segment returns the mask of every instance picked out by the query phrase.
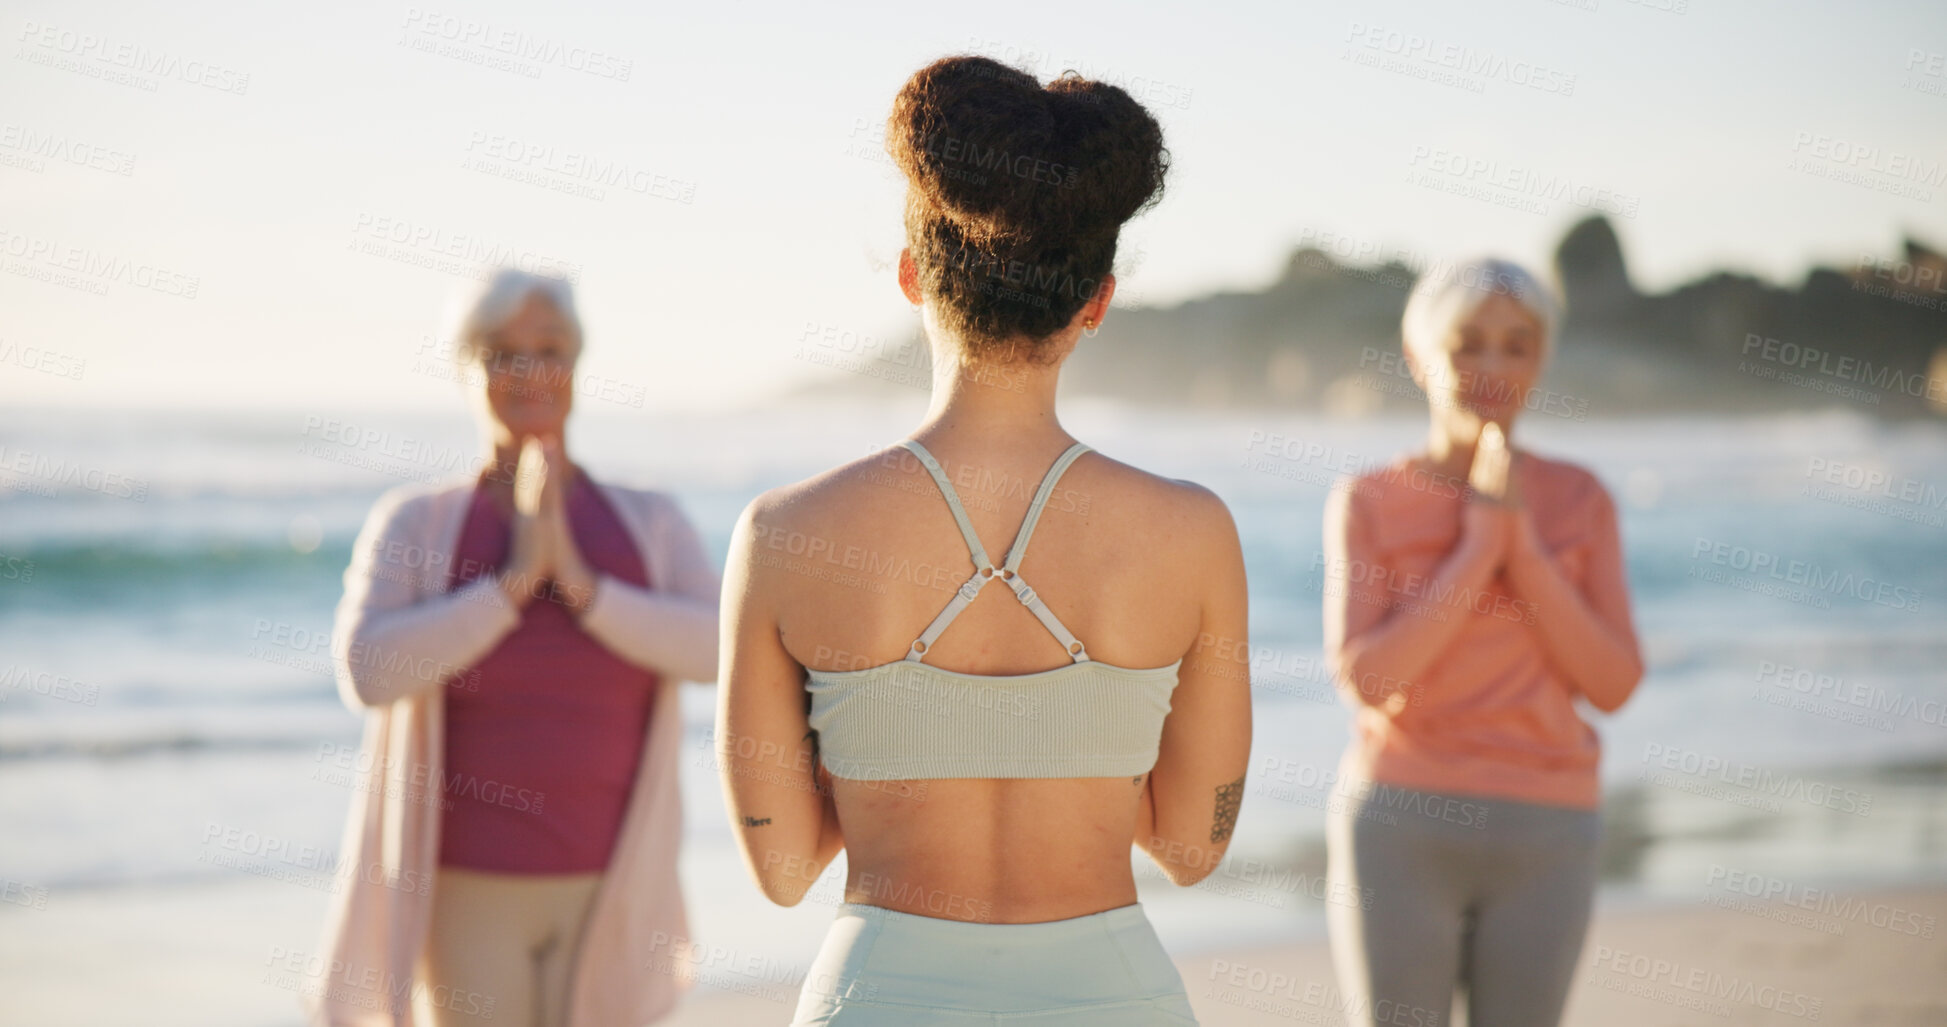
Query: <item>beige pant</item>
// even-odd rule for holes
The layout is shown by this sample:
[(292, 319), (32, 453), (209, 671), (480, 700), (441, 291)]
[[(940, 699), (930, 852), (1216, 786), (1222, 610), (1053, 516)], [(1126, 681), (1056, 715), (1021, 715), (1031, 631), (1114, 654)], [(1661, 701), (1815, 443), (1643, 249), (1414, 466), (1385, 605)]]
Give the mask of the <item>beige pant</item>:
[(571, 973), (582, 927), (602, 876), (600, 872), (561, 874), (510, 874), (441, 866), (432, 883), (432, 924), (419, 966), (419, 986), (414, 989), (414, 1021), (433, 1027), (562, 1027), (566, 1024)]

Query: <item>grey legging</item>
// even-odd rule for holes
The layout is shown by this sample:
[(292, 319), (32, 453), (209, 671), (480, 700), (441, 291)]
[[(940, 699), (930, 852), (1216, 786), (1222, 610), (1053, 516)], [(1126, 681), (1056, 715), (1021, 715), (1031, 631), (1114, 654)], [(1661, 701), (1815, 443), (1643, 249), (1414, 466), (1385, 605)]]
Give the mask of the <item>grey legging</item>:
[(1464, 989), (1469, 1027), (1555, 1027), (1560, 1021), (1589, 922), (1597, 873), (1597, 854), (1602, 828), (1598, 811), (1367, 784), (1336, 795), (1327, 819), (1330, 940), (1348, 1024), (1394, 1027), (1446, 1027), (1457, 985)]

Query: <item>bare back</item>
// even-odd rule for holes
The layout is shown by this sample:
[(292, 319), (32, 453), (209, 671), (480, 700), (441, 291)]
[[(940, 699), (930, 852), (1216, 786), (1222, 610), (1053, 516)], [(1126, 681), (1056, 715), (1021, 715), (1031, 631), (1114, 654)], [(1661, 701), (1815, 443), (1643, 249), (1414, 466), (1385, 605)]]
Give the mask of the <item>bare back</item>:
[[(725, 571), (715, 747), (728, 813), (752, 877), (773, 902), (796, 905), (839, 852), (850, 850), (846, 900), (936, 918), (1024, 923), (1073, 918), (1136, 902), (1129, 847), (1138, 846), (1176, 885), (1194, 884), (1222, 861), (1236, 820), (1251, 748), (1247, 583), (1236, 528), (1223, 502), (1200, 485), (1151, 475), (1078, 446), (1056, 430), (1031, 443), (941, 431), (925, 447), (889, 449), (753, 499), (734, 528)], [(1068, 767), (1115, 770), (1115, 776), (1070, 777), (1015, 773), (1016, 765), (979, 756), (964, 765), (923, 757), (900, 765), (929, 770), (896, 780), (832, 779), (819, 759), (810, 715), (821, 693), (830, 698), (835, 675), (897, 673), (924, 646), (924, 663), (946, 676), (1035, 675), (1035, 681), (1107, 682), (1060, 722), (1093, 735), (1146, 709), (1145, 746), (1103, 762), (1081, 757)], [(969, 534), (986, 556), (1008, 551), (1013, 588), (978, 588)], [(1059, 472), (1026, 549), (1015, 552), (1014, 537), (1048, 473)], [(890, 708), (882, 708), (885, 739), (933, 753)], [(964, 506), (966, 535), (924, 462), (926, 453)], [(1082, 678), (1053, 673), (1085, 660), (1100, 665)], [(1097, 707), (1133, 681), (1130, 705)], [(952, 777), (936, 769), (981, 766), (982, 777)], [(1062, 755), (1059, 732), (1044, 739)], [(1157, 685), (1169, 686), (1159, 710)]]
[[(1143, 776), (1131, 778), (943, 779), (890, 783), (834, 779), (834, 797), (849, 856), (847, 899), (925, 915), (1024, 923), (1082, 915), (1136, 901), (1129, 856)], [(853, 670), (896, 661), (974, 568), (941, 491), (915, 456), (895, 447), (810, 480), (770, 527), (787, 560), (794, 547), (802, 556), (766, 583), (777, 590), (779, 638), (793, 659), (809, 669)], [(1200, 625), (1200, 590), (1185, 538), (1197, 532), (1199, 487), (1156, 477), (1090, 451), (1065, 470), (1043, 509), (1019, 572), (1096, 660), (1134, 669), (1167, 665), (1192, 649)], [(928, 664), (983, 676), (1027, 673), (1068, 665), (1070, 653), (1007, 589), (984, 589), (927, 651)], [(1057, 453), (972, 452), (944, 442), (939, 457), (976, 533), (992, 554), (1010, 548), (1041, 477)]]

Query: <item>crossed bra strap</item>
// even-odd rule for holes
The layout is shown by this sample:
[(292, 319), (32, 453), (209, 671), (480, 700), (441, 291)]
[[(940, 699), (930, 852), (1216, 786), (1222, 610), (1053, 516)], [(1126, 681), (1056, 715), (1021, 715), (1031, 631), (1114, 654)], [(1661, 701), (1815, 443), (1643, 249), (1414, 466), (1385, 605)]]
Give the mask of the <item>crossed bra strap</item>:
[(955, 520), (968, 547), (975, 567), (974, 575), (961, 584), (947, 605), (910, 646), (904, 660), (919, 662), (954, 618), (975, 599), (983, 585), (997, 578), (1008, 584), (1022, 604), (1061, 642), (1076, 664), (1090, 660), (1082, 643), (1072, 635), (1017, 572), (1038, 519), (1060, 476), (1074, 460), (1091, 448), (1079, 441), (1062, 453), (1044, 477), (1001, 568), (994, 568), (956, 493), (937, 460), (917, 440), (903, 439), (899, 444), (913, 453), (929, 471), (948, 503)]

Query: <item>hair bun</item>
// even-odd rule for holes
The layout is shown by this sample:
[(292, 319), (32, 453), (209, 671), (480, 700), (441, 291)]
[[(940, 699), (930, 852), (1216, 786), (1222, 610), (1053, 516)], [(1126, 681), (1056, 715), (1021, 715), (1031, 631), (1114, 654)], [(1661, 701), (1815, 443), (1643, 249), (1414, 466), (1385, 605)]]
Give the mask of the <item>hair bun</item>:
[(983, 56), (944, 57), (914, 74), (897, 96), (888, 122), (887, 150), (923, 201), (954, 223), (970, 244), (984, 246), (1035, 239), (1054, 240), (1109, 233), (1159, 198), (1167, 162), (1159, 123), (1120, 87), (1083, 79), (1071, 72), (1042, 87), (1032, 75)]
[(1121, 224), (1159, 199), (1168, 162), (1159, 123), (1122, 89), (1067, 73), (1043, 87), (1032, 75), (988, 58), (958, 55), (936, 61), (915, 73), (900, 90), (887, 123), (887, 151), (909, 181), (905, 215), (908, 244), (920, 274), (922, 291), (937, 301), (942, 326), (965, 344), (972, 358), (1007, 360), (1072, 324), (1111, 271)]

